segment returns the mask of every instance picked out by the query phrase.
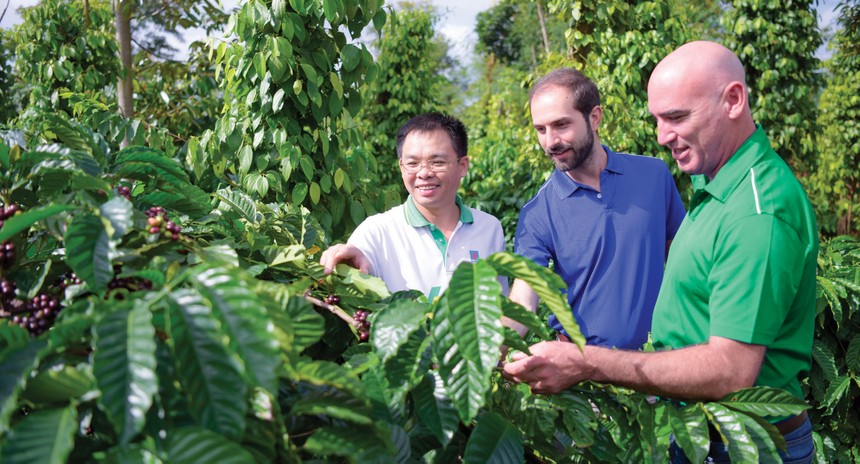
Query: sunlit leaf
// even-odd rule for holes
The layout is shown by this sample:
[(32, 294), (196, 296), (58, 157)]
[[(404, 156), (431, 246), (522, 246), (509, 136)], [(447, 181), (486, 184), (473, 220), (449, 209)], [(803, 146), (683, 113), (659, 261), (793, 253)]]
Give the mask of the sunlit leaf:
[(709, 451), (710, 442), (706, 415), (700, 404), (693, 404), (680, 408), (673, 406), (666, 406), (670, 425), (676, 442), (692, 462), (703, 462)]
[(420, 329), (427, 316), (428, 308), (422, 303), (406, 300), (399, 300), (386, 307), (374, 317), (373, 328), (373, 338), (372, 343), (376, 352), (384, 362), (396, 355), (399, 348), (407, 341), (410, 334)]
[(206, 298), (222, 323), (222, 328), (229, 337), (231, 347), (239, 356), (244, 363), (246, 371), (254, 383), (273, 394), (278, 390), (275, 372), (278, 364), (278, 345), (274, 335), (274, 326), (268, 321), (264, 306), (257, 298), (240, 274), (220, 268), (211, 268), (195, 275), (194, 280), (199, 293)]
[(427, 373), (419, 385), (414, 389), (412, 393), (415, 404), (415, 413), (432, 432), (443, 446), (448, 444), (459, 426), (459, 420), (456, 408), (448, 397), (442, 380), (438, 373), (432, 371)]
[(762, 416), (775, 416), (796, 415), (808, 408), (806, 402), (783, 390), (769, 387), (754, 387), (743, 389), (728, 395), (720, 400), (720, 403), (733, 409)]
[(585, 339), (581, 332), (566, 298), (562, 292), (566, 287), (566, 283), (556, 273), (549, 269), (538, 265), (532, 261), (524, 257), (504, 252), (500, 252), (492, 255), (485, 260), (501, 274), (525, 281), (545, 303), (565, 329), (571, 339), (582, 349), (585, 345)]
[(490, 383), (490, 376), (500, 357), (500, 346), (505, 336), (501, 320), (501, 288), (494, 270), (484, 260), (476, 263), (463, 263), (454, 271), (448, 291), (438, 300), (432, 323), (432, 331), (435, 343), (434, 350), (439, 363), (439, 371), (463, 422), (469, 422), (484, 404)]
[(89, 365), (84, 364), (77, 366), (68, 365), (43, 371), (28, 381), (26, 389), (23, 393), (23, 397), (32, 402), (39, 403), (65, 403), (74, 398), (78, 398), (91, 390), (95, 385), (94, 378)]
[(156, 353), (155, 332), (151, 321), (152, 317), (148, 305), (142, 300), (138, 300), (131, 310), (119, 310), (106, 315), (95, 328), (95, 342), (93, 364), (93, 371), (102, 394), (99, 401), (108, 412), (117, 429), (120, 443), (128, 444), (135, 435), (140, 432), (145, 422), (145, 417), (158, 390), (156, 375)]
[(239, 437), (243, 433), (247, 408), (247, 387), (233, 354), (226, 346), (220, 323), (202, 297), (195, 291), (183, 289), (171, 293), (171, 307), (169, 313), (176, 359), (176, 374), (185, 390), (190, 407), (188, 412), (203, 426), (228, 437)]
[(256, 206), (251, 198), (243, 192), (225, 189), (223, 189), (216, 192), (215, 196), (234, 211), (238, 213), (251, 223), (255, 223), (257, 220), (257, 211)]
[(44, 207), (35, 208), (13, 216), (5, 220), (3, 225), (0, 229), (0, 241), (5, 241), (11, 238), (16, 234), (43, 220), (65, 211), (69, 211), (75, 209), (73, 205), (56, 204), (52, 204)]
[(113, 269), (109, 257), (113, 247), (101, 218), (90, 215), (79, 215), (74, 218), (66, 231), (65, 238), (66, 252), (67, 250), (66, 262), (79, 278), (84, 281), (91, 290), (100, 293), (106, 290), (108, 282), (113, 279)]
[(721, 436), (727, 445), (732, 462), (758, 462), (759, 455), (757, 446), (745, 428), (744, 423), (740, 416), (744, 414), (735, 412), (717, 403), (704, 403), (705, 409), (711, 423)]
[(117, 240), (126, 234), (131, 228), (133, 224), (132, 214), (133, 212), (133, 207), (130, 201), (122, 197), (118, 196), (102, 204), (99, 209), (102, 216), (108, 220), (115, 231), (111, 239)]

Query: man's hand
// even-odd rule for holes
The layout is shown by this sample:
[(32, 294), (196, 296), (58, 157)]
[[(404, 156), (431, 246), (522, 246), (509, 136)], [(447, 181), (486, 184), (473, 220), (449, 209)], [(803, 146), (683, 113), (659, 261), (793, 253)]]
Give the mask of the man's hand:
[(324, 274), (329, 275), (337, 264), (342, 263), (355, 268), (364, 273), (369, 273), (370, 269), (370, 262), (360, 249), (352, 245), (346, 244), (339, 244), (331, 247), (324, 252), (321, 257), (320, 263), (324, 268)]
[(532, 356), (521, 353), (516, 353), (511, 356), (514, 361), (504, 365), (503, 375), (507, 378), (514, 381), (529, 384), (533, 393), (548, 394), (554, 394), (562, 391), (577, 383), (590, 378), (590, 367), (585, 360), (584, 353), (573, 343), (554, 341), (543, 341), (529, 347)]

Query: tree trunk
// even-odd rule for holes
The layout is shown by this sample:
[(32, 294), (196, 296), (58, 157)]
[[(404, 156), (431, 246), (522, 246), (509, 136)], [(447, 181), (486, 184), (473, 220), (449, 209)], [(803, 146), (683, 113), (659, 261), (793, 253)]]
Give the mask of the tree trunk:
[(541, 0), (536, 1), (537, 11), (543, 39), (546, 54), (550, 54), (550, 45), (544, 16), (542, 7)]
[[(119, 50), (122, 69), (117, 84), (117, 93), (119, 112), (126, 118), (132, 118), (134, 115), (133, 100), (133, 79), (132, 56), (130, 25), (131, 8), (133, 4), (133, 0), (114, 0), (115, 17), (116, 25), (116, 38), (119, 45)], [(128, 146), (130, 142), (126, 134), (121, 143), (121, 148)]]
[(89, 0), (83, 0), (84, 14), (84, 23), (87, 28), (89, 28), (90, 24), (90, 9)]

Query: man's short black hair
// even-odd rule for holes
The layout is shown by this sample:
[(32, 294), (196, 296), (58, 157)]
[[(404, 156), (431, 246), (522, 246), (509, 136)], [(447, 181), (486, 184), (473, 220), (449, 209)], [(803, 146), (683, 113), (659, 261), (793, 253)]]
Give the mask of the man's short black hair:
[(564, 88), (571, 92), (574, 100), (574, 108), (588, 118), (588, 116), (595, 107), (600, 105), (600, 96), (596, 84), (581, 72), (572, 68), (560, 68), (552, 71), (539, 79), (532, 87), (529, 94), (529, 100), (530, 104), (536, 94), (553, 87), (559, 87)]
[(454, 117), (435, 112), (430, 112), (415, 116), (400, 127), (396, 136), (396, 152), (399, 160), (402, 156), (402, 151), (405, 140), (410, 133), (415, 132), (420, 132), (427, 133), (439, 130), (444, 131), (449, 137), (457, 157), (460, 158), (467, 156), (468, 146), (468, 138), (465, 126), (461, 121)]

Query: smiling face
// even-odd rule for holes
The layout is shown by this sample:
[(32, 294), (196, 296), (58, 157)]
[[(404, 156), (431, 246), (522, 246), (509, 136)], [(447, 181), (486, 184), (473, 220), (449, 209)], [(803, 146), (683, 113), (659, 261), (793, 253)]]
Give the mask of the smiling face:
[(652, 79), (648, 89), (649, 99), (649, 111), (655, 118), (657, 125), (657, 137), (658, 143), (670, 149), (673, 157), (681, 170), (688, 174), (704, 174), (711, 179), (727, 160), (727, 153), (721, 142), (726, 139), (720, 111), (721, 94), (717, 91), (703, 92), (690, 85), (679, 85), (670, 79)]
[(669, 148), (680, 169), (687, 174), (704, 174), (711, 180), (755, 129), (747, 100), (744, 70), (738, 58), (730, 50), (714, 42), (697, 41), (682, 46), (662, 60), (654, 70), (648, 84), (648, 109), (657, 122), (657, 142)]
[[(448, 208), (456, 208), (455, 197), (462, 178), (466, 174), (468, 167), (468, 156), (458, 158), (450, 138), (446, 132), (440, 129), (429, 132), (417, 131), (410, 132), (406, 137), (403, 143), (400, 162), (404, 164), (412, 162), (417, 162), (421, 164), (420, 170), (415, 174), (408, 173), (401, 165), (401, 173), (404, 184), (419, 211), (426, 217), (441, 214)], [(429, 167), (432, 161), (445, 161), (449, 164), (444, 172), (434, 172)]]
[(562, 87), (554, 86), (540, 91), (533, 96), (530, 103), (533, 125), (536, 129), (541, 147), (559, 170), (566, 172), (579, 168), (591, 159), (596, 147), (594, 129), (599, 124), (602, 114), (599, 106), (594, 108), (588, 118), (575, 108), (572, 92)]

